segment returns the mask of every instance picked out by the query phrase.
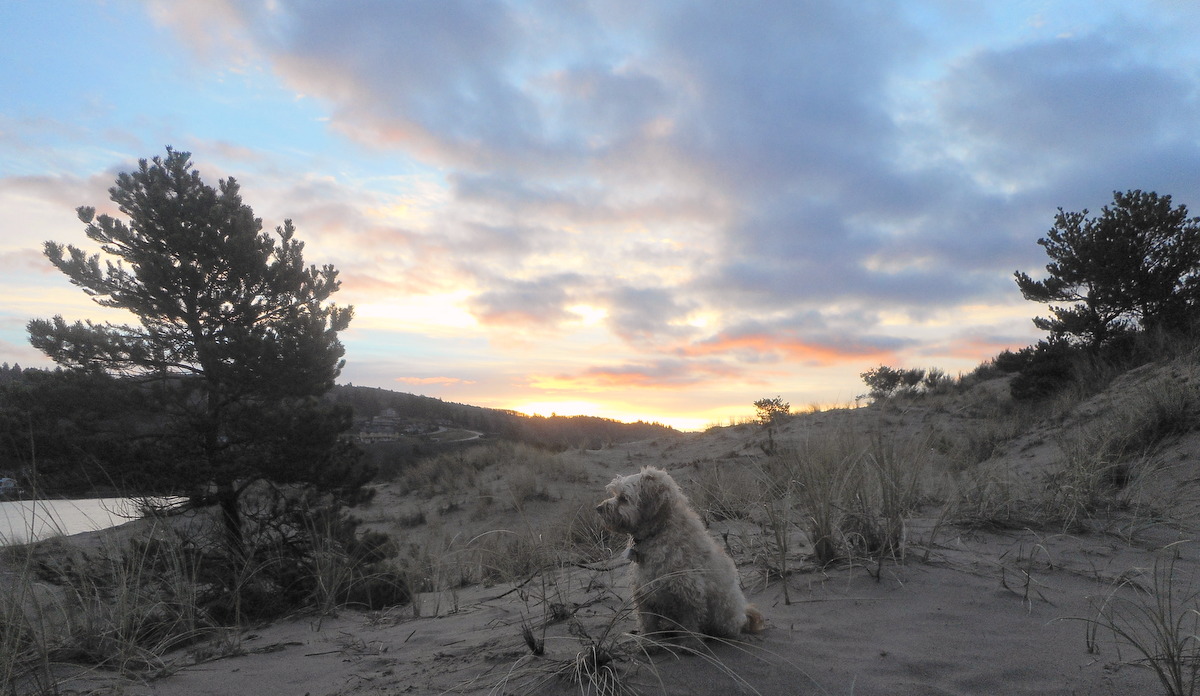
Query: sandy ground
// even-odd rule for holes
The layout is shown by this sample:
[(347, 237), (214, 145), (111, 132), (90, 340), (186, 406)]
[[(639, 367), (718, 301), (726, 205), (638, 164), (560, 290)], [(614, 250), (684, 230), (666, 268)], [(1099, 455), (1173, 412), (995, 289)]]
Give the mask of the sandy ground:
[[(1110, 597), (1132, 598), (1128, 583), (1151, 586), (1155, 564), (1173, 563), (1180, 594), (1196, 580), (1200, 547), (1194, 540), (1195, 469), (1200, 442), (1195, 431), (1162, 447), (1154, 480), (1144, 482), (1143, 495), (1163, 497), (1158, 516), (1119, 511), (1080, 530), (976, 528), (945, 519), (935, 496), (907, 522), (905, 557), (816, 567), (799, 529), (786, 581), (764, 559), (761, 520), (714, 520), (711, 529), (737, 560), (746, 593), (768, 618), (767, 630), (737, 642), (710, 642), (705, 654), (641, 653), (627, 633), (634, 629), (621, 560), (576, 558), (565, 548), (554, 565), (517, 583), (475, 584), (422, 594), (417, 604), (378, 612), (344, 610), (333, 616), (301, 616), (231, 634), (224, 645), (194, 647), (171, 656), (171, 675), (143, 683), (94, 675), (64, 687), (93, 693), (287, 696), (337, 694), (562, 694), (579, 693), (924, 695), (929, 694), (1153, 694), (1163, 690), (1141, 655), (1085, 621)], [(671, 470), (695, 499), (699, 494), (691, 478), (706, 461), (732, 467), (761, 455), (762, 429), (744, 425), (666, 440), (560, 454), (563, 469), (575, 473), (554, 481), (547, 495), (520, 506), (479, 503), (471, 489), (419, 495), (386, 484), (363, 516), (371, 526), (391, 531), (404, 545), (443, 548), (448, 555), (490, 535), (553, 535), (596, 502), (611, 477), (651, 464)], [(972, 417), (972, 402), (830, 412), (797, 417), (775, 434), (779, 443), (799, 442), (819, 428), (880, 429), (890, 433), (953, 432)], [(1104, 401), (1092, 401), (1055, 422), (1026, 432), (984, 465), (1035, 486), (1062, 456), (1061, 431), (1095, 421)], [(544, 655), (533, 656), (521, 633), (524, 625), (545, 645)], [(611, 668), (620, 678), (596, 689)], [(597, 643), (604, 668), (592, 671)], [(423, 521), (413, 524), (412, 510), (423, 512)]]

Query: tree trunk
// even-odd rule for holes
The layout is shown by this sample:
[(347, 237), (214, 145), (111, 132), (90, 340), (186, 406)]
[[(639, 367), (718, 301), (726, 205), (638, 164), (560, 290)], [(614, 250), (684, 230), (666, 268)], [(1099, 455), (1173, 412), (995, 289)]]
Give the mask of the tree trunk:
[(244, 543), (242, 523), (239, 507), (239, 495), (234, 481), (218, 482), (216, 496), (220, 506), (225, 538), (227, 549), (236, 560), (244, 557)]

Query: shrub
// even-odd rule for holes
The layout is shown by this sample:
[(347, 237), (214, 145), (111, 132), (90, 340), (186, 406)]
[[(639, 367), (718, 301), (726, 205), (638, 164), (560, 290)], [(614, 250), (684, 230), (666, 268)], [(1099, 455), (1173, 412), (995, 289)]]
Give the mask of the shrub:
[(900, 386), (903, 378), (902, 371), (881, 364), (879, 367), (870, 369), (864, 372), (860, 376), (869, 389), (867, 396), (877, 400), (885, 399), (893, 395)]
[(765, 398), (755, 401), (756, 415), (760, 423), (768, 427), (790, 413), (790, 404), (782, 400), (781, 396), (777, 396), (773, 398)]
[(944, 393), (954, 381), (938, 368), (927, 369), (921, 368), (897, 368), (881, 365), (863, 372), (860, 376), (869, 389), (869, 393), (858, 398), (869, 397), (875, 400), (884, 400), (896, 395), (912, 396), (924, 393)]
[[(1006, 374), (1017, 373), (1021, 371), (1029, 364), (1033, 348), (1031, 347), (1026, 347), (1014, 352), (1007, 349), (998, 354), (990, 363), (991, 366), (1001, 373)], [(981, 368), (989, 363), (984, 363)]]
[(1035, 347), (1022, 349), (1017, 355), (1024, 363), (1010, 385), (1010, 392), (1013, 399), (1019, 401), (1030, 401), (1043, 399), (1056, 393), (1073, 382), (1075, 359), (1081, 353), (1063, 341), (1040, 341)]

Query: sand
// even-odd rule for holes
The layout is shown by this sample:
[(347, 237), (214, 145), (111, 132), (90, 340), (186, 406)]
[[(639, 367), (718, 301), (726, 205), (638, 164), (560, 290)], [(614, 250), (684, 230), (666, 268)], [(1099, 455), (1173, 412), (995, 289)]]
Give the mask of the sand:
[[(1199, 436), (1195, 432), (1167, 439), (1138, 488), (1138, 499), (1080, 526), (978, 527), (946, 516), (936, 491), (907, 520), (904, 556), (815, 566), (802, 530), (795, 528), (787, 578), (767, 555), (762, 518), (712, 520), (711, 532), (725, 543), (737, 561), (746, 593), (768, 618), (767, 630), (735, 642), (710, 642), (705, 654), (640, 653), (628, 633), (634, 629), (620, 557), (587, 558), (562, 547), (554, 564), (517, 582), (483, 582), (422, 594), (415, 605), (372, 612), (345, 609), (328, 616), (304, 615), (231, 633), (220, 646), (195, 646), (167, 656), (170, 675), (144, 682), (91, 673), (64, 688), (135, 695), (472, 694), (580, 693), (925, 695), (930, 694), (1148, 694), (1164, 692), (1142, 655), (1087, 622), (1110, 597), (1132, 598), (1129, 583), (1151, 586), (1155, 566), (1173, 563), (1180, 592), (1196, 579), (1200, 548), (1194, 540)], [(446, 557), (495, 537), (553, 537), (597, 501), (611, 476), (651, 464), (669, 469), (696, 500), (703, 498), (694, 479), (705, 466), (737, 467), (762, 458), (763, 429), (746, 425), (592, 451), (572, 450), (558, 456), (565, 475), (553, 479), (544, 494), (517, 505), (479, 501), (480, 490), (503, 491), (505, 471), (485, 472), (468, 487), (435, 494), (405, 491), (396, 484), (381, 485), (375, 503), (360, 512), (370, 526), (391, 532), (407, 547), (443, 549)], [(822, 428), (881, 431), (900, 438), (919, 433), (953, 433), (989, 418), (982, 390), (970, 397), (796, 416), (773, 434), (777, 444), (800, 443)], [(978, 467), (1007, 475), (1018, 504), (1022, 485), (1044, 485), (1072, 441), (1063, 434), (1095, 423), (1139, 383), (1132, 381), (1023, 433)], [(601, 660), (619, 676), (602, 691), (587, 679), (590, 645), (604, 645)], [(544, 655), (533, 656), (522, 634), (523, 624), (544, 641)], [(930, 455), (935, 471), (951, 454)], [(449, 560), (440, 568), (450, 578), (454, 566)]]

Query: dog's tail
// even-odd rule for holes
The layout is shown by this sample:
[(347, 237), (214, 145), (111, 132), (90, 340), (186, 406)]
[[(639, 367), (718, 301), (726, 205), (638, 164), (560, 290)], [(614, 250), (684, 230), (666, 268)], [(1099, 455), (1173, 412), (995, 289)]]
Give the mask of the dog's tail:
[(745, 613), (746, 615), (746, 621), (742, 628), (742, 633), (760, 633), (765, 627), (765, 619), (762, 613), (752, 604), (747, 604)]

